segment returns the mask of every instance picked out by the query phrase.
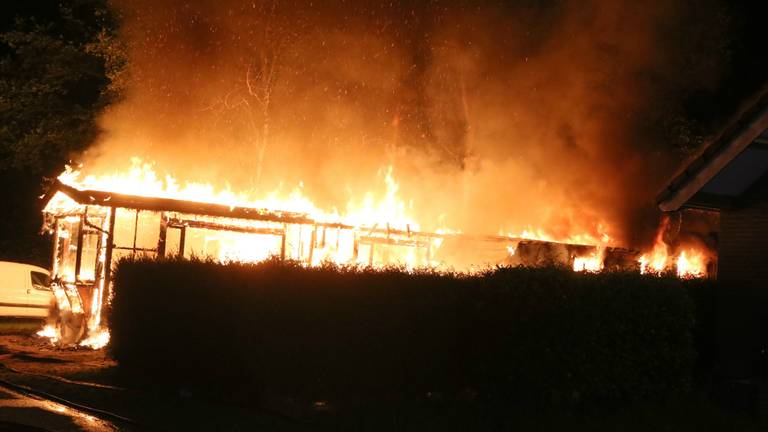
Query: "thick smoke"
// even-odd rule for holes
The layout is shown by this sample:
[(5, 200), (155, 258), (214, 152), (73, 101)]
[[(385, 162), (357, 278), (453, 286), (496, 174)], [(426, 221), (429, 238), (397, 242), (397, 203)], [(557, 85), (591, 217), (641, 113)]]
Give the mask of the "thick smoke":
[[(558, 239), (580, 234), (609, 234), (617, 244), (636, 244), (637, 237), (652, 238), (653, 216), (647, 226), (638, 223), (653, 210), (652, 197), (668, 176), (672, 160), (658, 151), (659, 143), (649, 143), (638, 122), (655, 90), (648, 74), (672, 62), (678, 53), (664, 39), (683, 12), (667, 1), (621, 3), (616, 1), (522, 2), (512, 7), (493, 2), (255, 1), (215, 0), (195, 1), (124, 0), (114, 4), (124, 18), (122, 33), (130, 56), (125, 100), (104, 114), (102, 140), (83, 157), (87, 171), (99, 173), (126, 168), (131, 155), (157, 162), (157, 169), (187, 180), (201, 180), (263, 195), (275, 189), (288, 190), (303, 182), (305, 194), (322, 207), (341, 209), (368, 191), (382, 193), (381, 168), (392, 164), (401, 195), (426, 230), (442, 225), (468, 232), (492, 234), (538, 228)], [(638, 226), (652, 229), (638, 234)]]

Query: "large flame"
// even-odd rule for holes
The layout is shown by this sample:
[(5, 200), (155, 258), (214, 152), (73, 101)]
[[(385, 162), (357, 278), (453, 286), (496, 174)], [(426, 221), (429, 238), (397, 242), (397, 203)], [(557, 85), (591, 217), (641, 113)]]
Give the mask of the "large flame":
[(107, 191), (149, 197), (159, 197), (219, 204), (235, 207), (245, 207), (302, 213), (319, 222), (338, 222), (356, 226), (389, 225), (396, 228), (418, 230), (419, 226), (408, 213), (410, 206), (398, 196), (399, 184), (395, 179), (393, 166), (389, 165), (380, 169), (378, 175), (385, 187), (383, 195), (370, 190), (360, 200), (350, 199), (343, 214), (336, 208), (322, 209), (303, 193), (303, 182), (287, 192), (278, 189), (264, 193), (262, 197), (256, 197), (252, 194), (233, 191), (230, 187), (216, 188), (212, 183), (181, 181), (172, 175), (158, 176), (153, 164), (134, 156), (131, 160), (131, 167), (128, 171), (102, 175), (84, 174), (80, 170), (69, 167), (59, 176), (59, 180), (66, 184), (82, 189)]
[(667, 228), (669, 224), (669, 219), (664, 217), (655, 237), (653, 248), (648, 252), (642, 255), (639, 260), (641, 273), (646, 274), (660, 274), (669, 271), (674, 271), (677, 276), (681, 278), (698, 278), (707, 276), (707, 254), (703, 251), (693, 246), (683, 247), (678, 247), (674, 253), (672, 248), (664, 239), (664, 232)]
[(604, 248), (597, 248), (594, 253), (584, 256), (574, 258), (573, 267), (573, 271), (598, 272), (603, 269)]
[[(418, 267), (438, 268), (447, 264), (433, 258), (447, 237), (460, 234), (459, 230), (446, 227), (442, 219), (428, 224), (441, 227), (431, 233), (420, 232), (421, 223), (414, 215), (412, 203), (402, 197), (393, 165), (385, 166), (378, 171), (379, 185), (361, 196), (350, 198), (341, 212), (337, 207), (322, 208), (304, 194), (302, 182), (286, 192), (280, 189), (258, 195), (232, 191), (229, 187), (217, 188), (210, 183), (182, 181), (170, 175), (159, 175), (152, 164), (133, 157), (129, 171), (103, 175), (84, 174), (79, 170), (69, 168), (58, 178), (61, 182), (81, 190), (94, 190), (150, 197), (166, 198), (264, 210), (280, 214), (290, 213), (305, 216), (310, 223), (278, 223), (265, 220), (248, 220), (200, 215), (187, 215), (182, 224), (199, 223), (204, 227), (221, 226), (229, 229), (203, 229), (198, 232), (197, 249), (178, 248), (185, 254), (199, 254), (223, 261), (231, 260), (257, 262), (278, 254), (314, 265), (326, 262), (380, 266), (396, 264), (411, 269)], [(598, 272), (604, 269), (607, 248), (615, 243), (604, 224), (598, 224), (593, 233), (566, 232), (556, 227), (529, 227), (519, 232), (499, 232), (509, 255), (514, 256), (519, 243), (525, 239), (572, 245), (575, 255), (569, 257), (573, 271)], [(87, 317), (85, 338), (77, 345), (93, 348), (103, 347), (109, 340), (109, 330), (101, 320), (101, 306), (109, 297), (102, 277), (95, 286), (87, 314), (77, 298), (73, 263), (55, 265), (54, 273), (65, 282), (55, 290), (60, 310)], [(648, 274), (661, 273), (673, 268), (679, 277), (706, 277), (706, 255), (691, 247), (673, 253), (662, 235), (668, 223), (665, 218), (656, 236), (653, 249), (639, 257), (640, 272)], [(79, 226), (81, 209), (80, 205), (58, 194), (47, 204), (46, 211), (60, 214), (56, 241), (72, 243), (74, 235), (66, 226)], [(118, 210), (108, 208), (97, 218), (103, 226), (88, 225), (99, 232), (101, 245), (109, 242), (107, 216)], [(55, 342), (62, 339), (61, 331), (49, 326), (38, 334)], [(79, 280), (95, 280), (94, 270), (80, 268)], [(96, 258), (101, 269), (109, 265), (102, 247)], [(473, 264), (456, 270), (474, 271), (481, 268)], [(130, 225), (139, 224), (139, 213)]]
[(681, 251), (676, 261), (676, 270), (678, 277), (684, 278), (697, 277), (703, 277), (707, 275), (706, 258), (704, 254), (699, 251), (692, 249)]
[[(230, 187), (217, 188), (211, 183), (183, 181), (171, 175), (159, 175), (153, 164), (134, 157), (128, 170), (99, 175), (85, 174), (79, 169), (67, 168), (58, 179), (64, 183), (81, 189), (106, 191), (150, 197), (159, 197), (275, 211), (300, 213), (318, 222), (342, 224), (358, 228), (358, 233), (365, 234), (366, 230), (397, 230), (408, 233), (419, 232), (421, 225), (413, 213), (413, 204), (400, 196), (400, 186), (395, 177), (395, 168), (391, 165), (383, 166), (378, 173), (378, 189), (371, 190), (359, 197), (351, 197), (341, 212), (338, 207), (322, 208), (306, 195), (301, 182), (291, 189), (285, 190), (280, 188), (260, 194), (233, 191)], [(418, 248), (401, 248), (397, 251), (388, 251), (385, 257), (374, 258), (372, 251), (353, 257), (348, 246), (354, 241), (354, 234), (343, 230), (324, 229), (321, 234), (305, 227), (289, 227), (293, 236), (299, 240), (290, 246), (288, 256), (300, 256), (312, 244), (312, 253), (308, 264), (315, 265), (325, 261), (374, 265), (399, 264), (410, 268), (427, 265), (436, 266), (440, 263), (417, 259)], [(606, 247), (615, 245), (605, 224), (600, 222), (594, 232), (567, 232), (543, 226), (529, 226), (518, 233), (499, 230), (499, 235), (514, 239), (525, 239), (572, 244), (597, 246), (594, 251), (573, 258), (573, 270), (578, 271), (601, 271)], [(653, 248), (641, 255), (638, 261), (641, 273), (660, 273), (673, 268), (680, 277), (700, 277), (706, 275), (706, 255), (693, 247), (673, 252), (662, 236), (670, 221), (664, 218), (657, 232)], [(204, 243), (217, 251), (215, 258), (221, 260), (260, 261), (276, 254), (277, 240), (258, 239), (236, 232), (218, 231), (207, 236)], [(439, 234), (458, 234), (460, 230), (446, 227), (442, 219), (428, 225), (440, 227), (435, 232)], [(438, 250), (443, 240), (438, 236), (430, 240), (430, 247)], [(253, 223), (236, 220), (227, 220), (230, 225), (249, 224)], [(54, 208), (64, 205), (54, 199), (47, 207)], [(515, 245), (507, 245), (513, 255)], [(99, 323), (93, 323), (94, 330), (99, 327)]]
[[(69, 168), (58, 177), (62, 183), (84, 190), (96, 190), (150, 197), (157, 197), (218, 204), (234, 207), (256, 208), (277, 212), (288, 212), (301, 214), (318, 223), (339, 224), (357, 228), (359, 236), (377, 230), (405, 232), (409, 234), (420, 230), (420, 225), (412, 214), (412, 205), (401, 197), (393, 166), (382, 167), (377, 174), (380, 184), (360, 197), (352, 197), (341, 212), (337, 207), (321, 208), (304, 194), (302, 182), (286, 192), (279, 189), (260, 194), (237, 192), (228, 187), (217, 188), (211, 183), (182, 181), (171, 175), (158, 175), (153, 163), (143, 161), (139, 158), (132, 158), (130, 170), (103, 175), (83, 174), (82, 170)], [(382, 257), (371, 245), (353, 256), (354, 233), (343, 229), (323, 229), (319, 231), (307, 226), (297, 225), (284, 228), (295, 241), (286, 246), (288, 257), (310, 256), (308, 264), (317, 265), (326, 260), (340, 264), (352, 263), (377, 266), (391, 264), (403, 265), (409, 268), (420, 266), (433, 266), (437, 264), (419, 256), (418, 248), (406, 247), (389, 250)], [(255, 236), (223, 230), (208, 232), (204, 241), (203, 254), (210, 250), (216, 250), (215, 258), (223, 261), (232, 260), (257, 262), (276, 254), (281, 245), (278, 237)], [(248, 227), (270, 227), (263, 222), (225, 219), (229, 225)], [(52, 200), (47, 209), (66, 210), (67, 200)], [(428, 241), (434, 250), (440, 247), (442, 240), (436, 237)], [(440, 232), (457, 232), (442, 225), (442, 221), (435, 221), (433, 225), (441, 226)], [(59, 236), (67, 236), (66, 231)]]

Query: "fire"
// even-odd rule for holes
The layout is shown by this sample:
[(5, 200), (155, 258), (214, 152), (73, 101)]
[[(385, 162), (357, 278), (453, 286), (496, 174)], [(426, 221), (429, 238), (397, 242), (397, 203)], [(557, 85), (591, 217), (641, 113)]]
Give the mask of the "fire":
[(660, 274), (665, 272), (674, 270), (675, 274), (681, 278), (698, 278), (707, 276), (707, 255), (702, 251), (694, 247), (677, 248), (676, 254), (672, 252), (672, 248), (664, 239), (664, 232), (667, 228), (669, 223), (669, 218), (664, 218), (657, 232), (652, 250), (639, 258), (640, 270), (642, 274)]
[(158, 176), (152, 163), (145, 162), (135, 156), (131, 161), (131, 168), (126, 172), (120, 172), (98, 176), (93, 174), (83, 175), (80, 170), (69, 167), (58, 177), (61, 182), (82, 189), (107, 191), (149, 197), (158, 197), (226, 205), (236, 207), (264, 208), (311, 214), (317, 217), (329, 218), (335, 215), (320, 211), (302, 192), (302, 183), (286, 194), (278, 190), (269, 192), (261, 199), (252, 199), (247, 194), (235, 192), (228, 187), (217, 190), (211, 183), (191, 182), (184, 182), (183, 186), (173, 175)]
[(40, 337), (49, 339), (54, 344), (58, 341), (60, 337), (58, 329), (54, 325), (48, 324), (44, 326), (44, 328), (38, 331), (36, 335)]
[[(607, 234), (604, 224), (598, 224), (597, 229), (595, 234), (582, 233), (565, 236), (556, 236), (542, 228), (534, 229), (530, 227), (517, 234), (513, 233), (505, 233), (507, 237), (511, 238), (579, 245), (595, 246), (594, 251), (583, 255), (574, 256), (572, 260), (572, 269), (575, 271), (598, 272), (604, 268), (605, 248), (613, 243), (611, 236)], [(506, 246), (510, 256), (515, 255), (515, 246)]]
[(589, 255), (579, 257), (575, 257), (573, 263), (573, 271), (599, 272), (603, 269), (604, 249), (602, 248), (598, 248), (595, 252)]
[(682, 251), (678, 257), (676, 263), (678, 277), (684, 278), (695, 277), (701, 277), (706, 276), (706, 260), (704, 254), (694, 250), (690, 250), (686, 251)]
[(97, 176), (92, 174), (84, 175), (80, 170), (69, 167), (58, 177), (61, 182), (82, 189), (106, 191), (149, 197), (158, 197), (226, 205), (232, 207), (241, 207), (276, 210), (306, 214), (317, 221), (328, 222), (338, 222), (358, 226), (388, 225), (402, 229), (419, 230), (419, 224), (407, 213), (411, 207), (398, 196), (399, 184), (394, 178), (394, 166), (388, 165), (379, 171), (378, 176), (382, 178), (386, 190), (383, 197), (377, 199), (377, 194), (369, 190), (360, 201), (352, 199), (348, 202), (345, 213), (341, 214), (337, 209), (322, 209), (303, 194), (303, 182), (299, 184), (287, 193), (278, 189), (266, 193), (263, 198), (255, 198), (246, 193), (233, 191), (229, 186), (219, 190), (212, 183), (192, 182), (181, 182), (172, 175), (159, 176), (154, 168), (154, 164), (146, 162), (137, 157), (132, 157), (129, 171)]
[[(394, 166), (384, 166), (377, 172), (379, 181), (373, 190), (348, 200), (345, 206), (322, 208), (305, 194), (303, 182), (286, 192), (282, 187), (260, 194), (237, 192), (228, 187), (217, 188), (211, 183), (187, 182), (170, 175), (159, 175), (152, 164), (133, 157), (128, 171), (96, 176), (68, 168), (58, 180), (71, 189), (59, 190), (49, 201), (44, 211), (49, 217), (48, 226), (54, 238), (53, 288), (66, 331), (49, 325), (38, 334), (61, 344), (100, 348), (109, 342), (108, 324), (101, 321), (102, 305), (110, 299), (109, 269), (119, 257), (143, 254), (186, 257), (195, 256), (225, 261), (257, 262), (276, 256), (314, 266), (328, 262), (376, 267), (399, 265), (409, 269), (424, 267), (472, 272), (504, 262), (510, 265), (569, 265), (574, 271), (601, 272), (614, 242), (607, 224), (585, 221), (581, 231), (529, 226), (520, 232), (502, 232), (497, 236), (472, 236), (445, 225), (445, 214), (428, 225), (438, 227), (432, 232), (423, 232), (412, 202), (402, 197)], [(664, 224), (657, 235), (653, 250), (640, 258), (641, 273), (660, 273), (675, 264), (679, 277), (698, 277), (706, 275), (705, 255), (691, 248), (674, 255), (663, 239)], [(456, 269), (451, 261), (474, 241), (487, 242), (488, 262), (464, 262), (459, 256)], [(176, 201), (156, 207), (146, 204), (154, 199), (171, 199)], [(214, 210), (198, 210), (201, 203), (217, 205)], [(439, 253), (450, 241), (454, 242), (443, 257)]]
[(681, 278), (692, 278), (707, 277), (707, 270), (706, 255), (702, 252), (692, 248), (681, 250), (677, 255), (669, 255), (667, 245), (662, 245), (665, 247), (655, 247), (650, 254), (641, 256), (639, 260), (641, 273), (646, 274), (659, 274), (669, 270), (674, 270), (677, 276)]
[(544, 228), (535, 228), (529, 227), (519, 232), (507, 232), (505, 235), (511, 238), (517, 238), (542, 241), (583, 245), (610, 245), (614, 243), (613, 238), (608, 234), (604, 224), (601, 223), (596, 226), (593, 233), (584, 232), (576, 233), (569, 233), (566, 235), (556, 235)]
[(662, 273), (668, 266), (670, 261), (669, 258), (669, 253), (667, 244), (657, 239), (651, 252), (647, 254), (642, 255), (639, 260), (640, 264), (640, 270), (642, 274), (651, 273)]
[(89, 330), (89, 334), (86, 338), (79, 342), (79, 346), (92, 348), (93, 349), (99, 349), (105, 346), (109, 343), (110, 338), (110, 334), (108, 329), (101, 327), (93, 330)]
[[(183, 182), (170, 175), (158, 175), (153, 165), (133, 157), (129, 171), (103, 175), (83, 175), (81, 171), (69, 168), (58, 178), (62, 183), (84, 190), (99, 190), (148, 197), (155, 197), (224, 205), (231, 208), (240, 207), (301, 214), (318, 223), (329, 223), (354, 227), (360, 234), (385, 232), (387, 239), (391, 231), (400, 231), (409, 235), (420, 230), (420, 224), (411, 216), (412, 204), (399, 197), (399, 184), (395, 178), (393, 166), (386, 166), (377, 172), (384, 192), (368, 191), (359, 200), (351, 197), (343, 213), (336, 208), (322, 209), (304, 194), (302, 182), (287, 193), (279, 189), (264, 193), (260, 198), (228, 188), (216, 189), (211, 183)], [(285, 256), (296, 259), (309, 255), (309, 265), (317, 265), (326, 260), (339, 264), (350, 263), (375, 266), (397, 264), (412, 268), (419, 266), (433, 266), (437, 264), (418, 254), (416, 248), (377, 248), (369, 244), (353, 253), (354, 231), (323, 228), (320, 232), (304, 225), (286, 227), (288, 237), (292, 239), (287, 246)], [(278, 253), (282, 246), (277, 237), (251, 236), (236, 232), (217, 231), (206, 234), (202, 247), (194, 253), (209, 256), (219, 260), (260, 261)], [(269, 227), (264, 224), (231, 220), (226, 222), (247, 227)], [(62, 210), (66, 205), (54, 198), (47, 207)], [(440, 247), (442, 239), (434, 238), (429, 246), (435, 250)], [(442, 227), (447, 232), (452, 230)]]

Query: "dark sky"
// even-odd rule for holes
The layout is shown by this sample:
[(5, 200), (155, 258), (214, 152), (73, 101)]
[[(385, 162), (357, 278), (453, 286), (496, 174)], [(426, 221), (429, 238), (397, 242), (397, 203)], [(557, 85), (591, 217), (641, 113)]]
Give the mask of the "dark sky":
[(691, 95), (686, 107), (689, 113), (705, 122), (710, 119), (716, 123), (719, 117), (729, 115), (733, 107), (768, 81), (768, 56), (765, 55), (767, 38), (765, 27), (765, 18), (768, 12), (768, 2), (758, 1), (732, 1), (727, 3), (731, 23), (729, 35), (732, 39), (729, 44), (730, 58), (723, 61), (724, 73), (720, 85), (711, 91)]

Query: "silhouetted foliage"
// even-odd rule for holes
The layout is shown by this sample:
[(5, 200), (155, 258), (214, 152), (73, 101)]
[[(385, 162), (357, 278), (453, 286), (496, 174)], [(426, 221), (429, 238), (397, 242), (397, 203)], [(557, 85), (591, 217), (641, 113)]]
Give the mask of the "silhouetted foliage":
[(692, 306), (680, 280), (622, 273), (582, 274), (563, 269), (499, 268), (477, 276), (455, 275), (425, 271), (410, 273), (398, 268), (378, 270), (331, 266), (309, 269), (297, 263), (272, 261), (256, 264), (141, 259), (120, 262), (115, 273), (115, 292), (109, 317), (112, 332), (111, 353), (123, 369), (137, 371), (162, 384), (240, 392), (254, 398), (279, 395), (308, 401), (323, 400), (359, 405), (379, 400), (476, 397), (552, 406), (629, 402), (688, 390), (693, 369)]
[(36, 198), (42, 194), (46, 178), (59, 174), (71, 157), (89, 146), (98, 134), (97, 117), (105, 107), (119, 96), (125, 61), (122, 44), (116, 40), (117, 20), (104, 0), (69, 0), (61, 2), (42, 2), (31, 4), (4, 5), (3, 25), (0, 29), (0, 179), (3, 185), (1, 198), (7, 209), (0, 224), (0, 259), (14, 259), (42, 263), (46, 262), (45, 240), (38, 235), (40, 203)]

